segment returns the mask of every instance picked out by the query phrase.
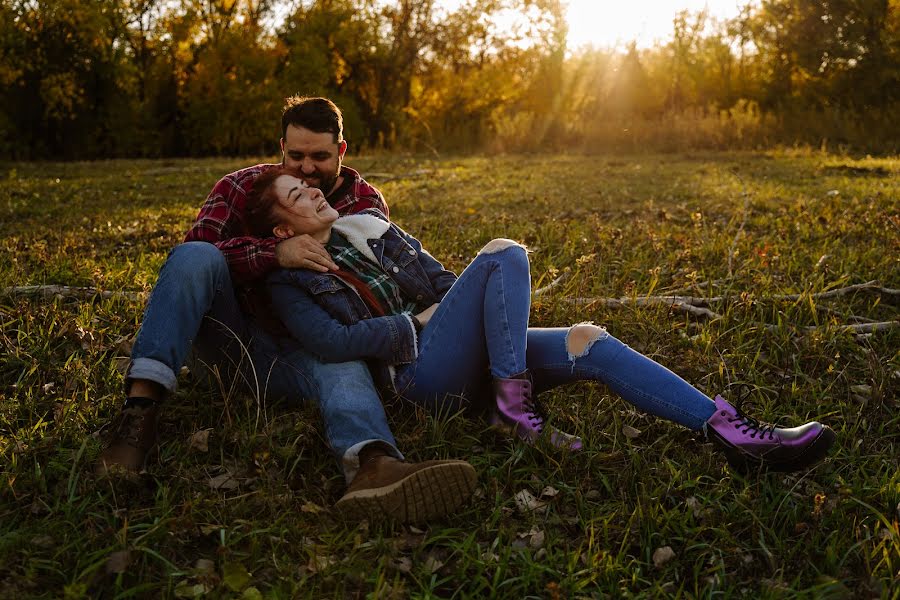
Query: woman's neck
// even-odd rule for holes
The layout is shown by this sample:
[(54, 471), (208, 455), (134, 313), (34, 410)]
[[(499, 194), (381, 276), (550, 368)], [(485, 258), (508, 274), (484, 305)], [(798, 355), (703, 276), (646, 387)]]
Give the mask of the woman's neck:
[(332, 227), (328, 226), (327, 228), (319, 232), (311, 234), (311, 237), (325, 245), (329, 241), (331, 234)]

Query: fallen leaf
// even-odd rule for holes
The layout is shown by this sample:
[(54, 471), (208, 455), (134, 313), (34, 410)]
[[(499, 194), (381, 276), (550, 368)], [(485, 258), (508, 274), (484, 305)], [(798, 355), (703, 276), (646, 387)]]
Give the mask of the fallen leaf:
[(442, 567), (444, 566), (444, 563), (435, 557), (429, 555), (424, 564), (426, 568), (430, 573), (434, 573)]
[(600, 491), (595, 489), (592, 489), (587, 492), (586, 493), (584, 497), (589, 500), (595, 500), (601, 498), (602, 495)]
[(42, 385), (42, 389), (45, 394), (49, 393), (53, 390), (55, 386), (55, 382), (49, 382), (49, 383)]
[(412, 568), (412, 560), (408, 557), (401, 557), (395, 564), (396, 569), (402, 573), (407, 574), (411, 572)]
[(531, 492), (526, 489), (523, 489), (515, 494), (515, 501), (517, 509), (522, 513), (542, 509), (548, 504), (536, 498)]
[(250, 583), (251, 575), (241, 563), (237, 562), (229, 562), (224, 565), (222, 570), (223, 578), (223, 582), (232, 592), (239, 592), (245, 588)]
[(317, 514), (322, 512), (326, 509), (312, 502), (308, 501), (301, 506), (301, 512), (312, 514)]
[(414, 526), (409, 526), (409, 530), (411, 533), (418, 534), (423, 534), (426, 533), (422, 530)]
[(107, 559), (105, 567), (108, 574), (117, 574), (124, 573), (130, 564), (131, 560), (131, 555), (129, 550), (121, 550), (111, 554)]
[(209, 589), (205, 584), (201, 583), (192, 584), (187, 580), (183, 580), (177, 584), (173, 594), (179, 598), (198, 598), (206, 595)]
[(256, 587), (250, 586), (243, 591), (240, 597), (243, 600), (263, 600), (263, 597), (260, 591)]
[(130, 366), (131, 360), (129, 357), (116, 357), (114, 360), (115, 367), (117, 371), (121, 374), (126, 374), (129, 366)]
[(690, 510), (691, 510), (694, 517), (698, 518), (702, 516), (702, 512), (701, 503), (696, 497), (692, 496), (685, 500), (685, 503)]
[(545, 533), (542, 531), (536, 531), (531, 537), (529, 541), (530, 546), (535, 549), (540, 549), (543, 547), (545, 539)]
[(622, 428), (622, 432), (625, 437), (629, 439), (635, 439), (640, 436), (642, 432), (635, 428), (625, 424)]
[(553, 498), (559, 494), (559, 490), (551, 486), (547, 486), (543, 488), (540, 494), (540, 498)]
[(656, 549), (653, 554), (652, 559), (656, 568), (660, 568), (672, 560), (676, 556), (674, 550), (669, 546), (665, 546)]
[(209, 436), (212, 430), (210, 429), (204, 429), (196, 432), (191, 435), (189, 441), (189, 447), (194, 450), (205, 453), (209, 451), (208, 444)]
[(323, 555), (316, 555), (310, 558), (306, 568), (312, 573), (317, 573), (337, 563), (336, 559), (332, 557)]
[(196, 560), (194, 567), (197, 570), (203, 572), (213, 572), (215, 569), (215, 564), (213, 560), (207, 559), (201, 559)]
[(212, 489), (223, 490), (232, 490), (238, 488), (240, 484), (232, 475), (230, 471), (209, 479), (208, 483)]
[(862, 395), (862, 396), (871, 397), (872, 393), (872, 387), (869, 385), (862, 384), (860, 385), (854, 385), (850, 386), (850, 391), (854, 393)]
[(540, 548), (534, 555), (534, 560), (538, 561), (542, 560), (547, 557), (547, 552), (545, 548)]

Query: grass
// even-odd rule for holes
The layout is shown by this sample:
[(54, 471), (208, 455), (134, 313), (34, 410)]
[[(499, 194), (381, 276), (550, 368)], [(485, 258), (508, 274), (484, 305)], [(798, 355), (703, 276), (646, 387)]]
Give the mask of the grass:
[[(546, 598), (605, 597), (900, 598), (900, 329), (857, 337), (838, 327), (853, 315), (883, 321), (899, 318), (896, 300), (867, 292), (817, 303), (808, 294), (870, 280), (900, 288), (900, 160), (786, 152), (602, 156), (516, 156), (428, 159), (381, 155), (349, 161), (385, 192), (395, 219), (457, 272), (492, 237), (512, 237), (530, 245), (535, 288), (570, 270), (564, 284), (534, 302), (533, 325), (561, 325), (591, 319), (712, 395), (744, 382), (755, 387), (753, 414), (790, 424), (818, 418), (835, 428), (839, 443), (826, 462), (805, 474), (737, 476), (699, 435), (636, 411), (598, 384), (576, 385), (546, 395), (558, 422), (585, 437), (588, 449), (574, 456), (515, 444), (460, 416), (438, 420), (395, 401), (388, 408), (400, 446), (410, 458), (459, 457), (471, 461), (480, 475), (476, 498), (459, 516), (418, 529), (387, 524), (342, 522), (330, 509), (344, 485), (324, 443), (316, 413), (309, 407), (263, 404), (257, 419), (257, 398), (205, 390), (186, 377), (165, 410), (160, 457), (137, 483), (98, 481), (91, 472), (100, 445), (93, 433), (114, 414), (121, 401), (120, 361), (140, 323), (142, 303), (123, 299), (81, 301), (0, 296), (0, 598), (154, 597), (267, 598), (371, 597)], [(253, 160), (204, 160), (5, 165), (0, 172), (0, 287), (54, 283), (133, 291), (149, 291), (169, 249), (179, 242), (216, 178)], [(715, 307), (722, 319), (701, 322), (661, 307), (613, 308), (561, 302), (564, 297), (639, 295), (677, 290), (735, 298)], [(544, 498), (547, 508), (519, 513), (514, 498), (522, 489)], [(240, 486), (213, 490), (209, 481), (228, 469)], [(192, 447), (188, 439), (202, 429), (211, 429), (206, 453)], [(675, 557), (657, 568), (653, 552), (668, 545)], [(804, 293), (796, 303), (766, 299), (782, 293)], [(641, 431), (637, 438), (623, 435), (625, 425)]]

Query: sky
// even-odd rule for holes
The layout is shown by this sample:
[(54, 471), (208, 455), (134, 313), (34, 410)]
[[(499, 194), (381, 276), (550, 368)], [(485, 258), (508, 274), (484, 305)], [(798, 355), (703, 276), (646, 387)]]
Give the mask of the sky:
[[(632, 39), (641, 48), (653, 46), (656, 41), (670, 39), (673, 19), (680, 10), (688, 10), (693, 13), (707, 8), (709, 16), (720, 20), (738, 15), (742, 6), (748, 4), (747, 0), (562, 0), (568, 7), (569, 34), (567, 47), (572, 50), (588, 45), (607, 48), (617, 47), (623, 50)], [(447, 10), (456, 10), (465, 0), (439, 0)]]
[(623, 46), (634, 39), (639, 47), (650, 47), (658, 40), (668, 39), (672, 31), (672, 21), (677, 12), (686, 9), (694, 13), (707, 7), (709, 16), (721, 19), (733, 17), (739, 14), (740, 6), (747, 4), (745, 0), (568, 0), (568, 21), (569, 27), (568, 48), (574, 49), (590, 44), (599, 47)]

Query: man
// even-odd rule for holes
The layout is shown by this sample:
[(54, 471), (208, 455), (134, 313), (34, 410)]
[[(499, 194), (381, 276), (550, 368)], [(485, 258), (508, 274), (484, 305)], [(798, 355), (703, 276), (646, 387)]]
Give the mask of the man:
[[(405, 462), (396, 445), (367, 367), (361, 362), (325, 364), (300, 349), (299, 344), (279, 332), (279, 324), (273, 322), (262, 284), (265, 275), (278, 267), (315, 269), (322, 272), (337, 268), (323, 245), (306, 235), (287, 239), (249, 237), (243, 217), (246, 199), (257, 176), (272, 165), (253, 166), (225, 176), (213, 188), (184, 242), (170, 253), (147, 305), (126, 378), (126, 403), (112, 425), (98, 467), (98, 473), (139, 471), (157, 442), (157, 420), (163, 402), (174, 394), (177, 374), (191, 350), (200, 364), (212, 366), (216, 375), (230, 381), (237, 378), (256, 395), (317, 399), (329, 442), (343, 469), (350, 488), (337, 504), (339, 511), (356, 518), (384, 514), (403, 521), (419, 521), (441, 516), (459, 507), (470, 495), (475, 483), (475, 471), (466, 461)], [(332, 206), (342, 215), (373, 207), (389, 213), (381, 193), (363, 180), (357, 172), (341, 164), (348, 145), (343, 138), (342, 115), (337, 106), (325, 98), (290, 97), (283, 110), (281, 147), (284, 163), (309, 185), (321, 189)]]

